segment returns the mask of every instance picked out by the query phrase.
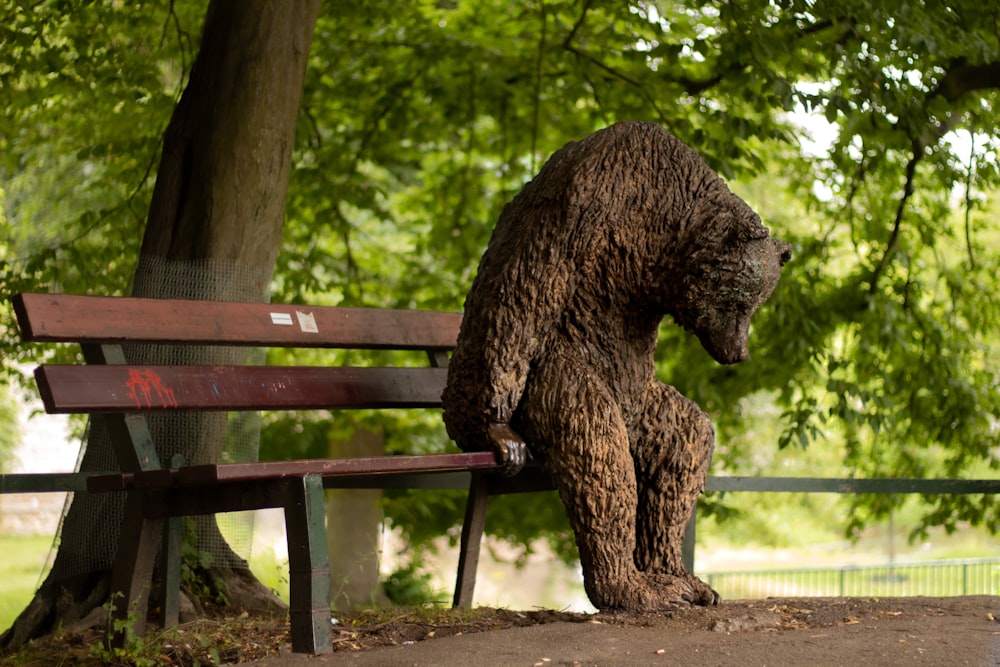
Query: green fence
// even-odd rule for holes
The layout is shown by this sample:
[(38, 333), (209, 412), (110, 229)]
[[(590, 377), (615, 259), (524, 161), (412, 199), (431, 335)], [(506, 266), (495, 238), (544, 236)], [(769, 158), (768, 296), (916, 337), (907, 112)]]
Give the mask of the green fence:
[[(707, 481), (705, 493), (730, 492), (821, 493), (850, 494), (917, 494), (922, 495), (995, 494), (1000, 492), (1000, 479), (924, 479), (902, 478), (822, 478), (776, 477), (712, 476)], [(684, 563), (688, 571), (695, 571), (696, 517), (693, 513), (685, 530), (682, 553)], [(850, 590), (845, 588), (837, 589), (840, 583), (838, 574), (833, 585), (822, 583), (823, 590)], [(810, 595), (844, 595), (867, 594), (846, 592), (842, 593), (813, 593)], [(899, 595), (919, 595), (933, 593), (895, 593)], [(775, 595), (790, 595), (794, 593), (767, 593)], [(766, 595), (743, 595), (743, 597), (762, 597)], [(849, 577), (845, 575), (845, 587)], [(811, 593), (797, 593), (804, 596)]]
[(1000, 593), (1000, 559), (965, 559), (906, 564), (892, 564), (869, 566), (699, 573), (700, 577), (721, 594), (724, 599), (758, 599), (768, 597), (815, 597), (864, 596), (881, 597), (995, 595)]

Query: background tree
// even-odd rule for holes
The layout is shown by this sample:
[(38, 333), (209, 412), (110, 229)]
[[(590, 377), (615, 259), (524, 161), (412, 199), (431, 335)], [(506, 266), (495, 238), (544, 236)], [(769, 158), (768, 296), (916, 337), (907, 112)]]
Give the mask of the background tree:
[[(284, 202), (303, 81), (319, 0), (289, 5), (273, 0), (232, 3), (220, 0), (210, 3), (202, 31), (201, 45), (187, 82), (164, 135), (163, 147), (132, 290), (134, 296), (265, 301), (284, 222)], [(64, 542), (47, 577), (32, 602), (3, 639), (14, 647), (63, 623), (73, 622), (110, 599), (109, 581), (123, 499), (79, 493), (68, 510), (61, 531)], [(218, 461), (225, 441), (226, 415), (172, 416), (149, 423), (162, 462), (181, 452), (189, 462)], [(207, 564), (202, 577), (230, 603), (245, 609), (268, 603), (270, 595), (250, 577), (249, 592), (240, 557), (227, 553)], [(94, 420), (80, 468), (84, 470), (107, 470), (115, 461), (100, 421)], [(170, 349), (131, 349), (126, 353), (136, 364), (177, 362)], [(208, 518), (208, 531), (214, 529), (214, 519)]]
[[(862, 476), (963, 476), (995, 466), (999, 403), (996, 203), (988, 199), (1000, 181), (995, 120), (1000, 59), (1000, 9), (970, 0), (907, 7), (888, 0), (830, 2), (608, 2), (598, 1), (352, 3), (328, 0), (315, 28), (289, 176), (286, 223), (271, 287), (275, 300), (458, 309), (500, 209), (555, 149), (598, 128), (625, 117), (658, 122), (698, 150), (761, 212), (777, 237), (795, 240), (796, 254), (777, 293), (755, 322), (752, 361), (737, 367), (716, 367), (693, 339), (671, 325), (662, 331), (661, 376), (712, 411), (720, 441), (714, 472), (755, 471), (755, 450), (809, 444), (842, 450), (845, 471)], [(8, 293), (28, 289), (125, 293), (136, 265), (157, 163), (157, 147), (193, 61), (202, 11), (196, 2), (129, 6), (95, 1), (86, 12), (65, 13), (55, 1), (0, 9), (0, 90), (8, 112), (0, 120), (0, 171), (7, 215), (1, 290)], [(547, 534), (571, 558), (557, 503), (518, 511), (511, 500), (497, 505), (488, 526), (514, 541)], [(386, 512), (414, 541), (436, 535), (458, 517), (459, 498), (421, 496), (388, 502)], [(997, 529), (997, 503), (990, 498), (937, 497), (924, 506), (925, 525), (970, 522)], [(382, 423), (390, 451), (447, 447), (437, 416), (401, 416)], [(751, 406), (764, 402), (782, 411), (777, 444), (755, 439)], [(807, 112), (831, 125), (830, 149), (810, 150), (792, 113)], [(852, 530), (890, 511), (892, 498), (856, 497)], [(7, 326), (3, 341), (5, 364), (32, 357)], [(267, 434), (283, 427), (278, 417), (265, 424), (264, 456)]]

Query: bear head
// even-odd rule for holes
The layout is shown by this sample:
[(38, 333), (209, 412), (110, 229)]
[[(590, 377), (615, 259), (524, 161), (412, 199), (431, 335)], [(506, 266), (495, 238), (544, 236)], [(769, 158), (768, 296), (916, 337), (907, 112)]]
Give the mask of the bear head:
[(714, 199), (707, 207), (711, 220), (695, 226), (697, 233), (686, 239), (680, 262), (680, 285), (676, 285), (666, 309), (679, 324), (695, 335), (715, 360), (723, 364), (733, 364), (749, 358), (748, 340), (751, 318), (758, 308), (770, 297), (778, 282), (783, 265), (791, 259), (792, 249), (789, 244), (771, 237), (757, 215), (747, 204), (726, 189), (723, 197)]

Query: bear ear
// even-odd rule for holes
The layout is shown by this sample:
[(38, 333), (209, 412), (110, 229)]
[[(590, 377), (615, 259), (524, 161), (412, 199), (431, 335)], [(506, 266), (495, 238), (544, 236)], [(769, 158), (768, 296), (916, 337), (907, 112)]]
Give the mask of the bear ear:
[(754, 213), (750, 219), (743, 216), (734, 217), (725, 233), (724, 244), (728, 247), (732, 247), (742, 245), (748, 242), (765, 240), (770, 237), (768, 230)]
[(747, 242), (769, 238), (770, 234), (768, 229), (763, 223), (760, 217), (748, 204), (732, 193), (719, 214), (724, 232), (726, 246), (740, 245)]

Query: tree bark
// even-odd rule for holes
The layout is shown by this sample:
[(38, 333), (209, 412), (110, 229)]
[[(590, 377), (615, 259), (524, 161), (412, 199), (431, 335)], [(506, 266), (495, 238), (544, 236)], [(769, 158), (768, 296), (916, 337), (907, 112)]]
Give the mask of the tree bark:
[[(187, 87), (166, 132), (160, 166), (141, 252), (144, 257), (159, 257), (175, 260), (219, 259), (266, 267), (269, 278), (279, 249), (293, 144), (311, 38), (319, 8), (319, 0), (300, 0), (290, 3), (279, 0), (214, 0), (209, 7), (199, 53)], [(135, 293), (145, 293), (144, 276), (136, 274)], [(266, 295), (267, 283), (255, 285), (261, 298)]]
[[(280, 244), (294, 135), (312, 36), (321, 0), (212, 0), (206, 14), (200, 48), (188, 82), (164, 136), (162, 154), (132, 291), (135, 296), (211, 299), (265, 300)], [(52, 569), (29, 605), (0, 640), (0, 647), (14, 650), (30, 640), (85, 618), (109, 600), (110, 573), (123, 503), (112, 494), (76, 494), (64, 518), (61, 542)], [(223, 420), (201, 417), (178, 424), (150, 424), (154, 434), (171, 427), (173, 440), (180, 442), (197, 433), (190, 462), (217, 459), (227, 427)], [(105, 470), (117, 463), (106, 438), (94, 438), (101, 426), (95, 424), (80, 466), (81, 470)], [(239, 559), (233, 555), (232, 562), (216, 561), (214, 569), (233, 582), (232, 590), (246, 591), (245, 574), (233, 574), (231, 568)], [(257, 591), (241, 597), (236, 604), (252, 608), (256, 596), (265, 606), (273, 601), (259, 584)], [(151, 361), (171, 352), (125, 351), (131, 360)], [(173, 452), (157, 447), (164, 464)], [(210, 517), (207, 530), (218, 532)]]

